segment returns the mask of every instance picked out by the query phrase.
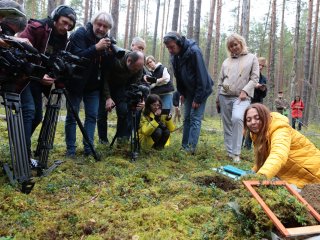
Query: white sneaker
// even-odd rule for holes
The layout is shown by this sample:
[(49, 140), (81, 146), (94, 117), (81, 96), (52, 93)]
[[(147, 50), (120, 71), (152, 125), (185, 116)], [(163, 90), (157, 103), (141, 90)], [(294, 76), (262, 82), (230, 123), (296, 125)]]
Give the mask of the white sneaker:
[(240, 162), (240, 157), (237, 155), (233, 155), (232, 160), (233, 158), (233, 162), (238, 163)]
[(39, 167), (39, 163), (38, 160), (33, 159), (31, 158), (30, 160), (31, 168), (35, 168)]

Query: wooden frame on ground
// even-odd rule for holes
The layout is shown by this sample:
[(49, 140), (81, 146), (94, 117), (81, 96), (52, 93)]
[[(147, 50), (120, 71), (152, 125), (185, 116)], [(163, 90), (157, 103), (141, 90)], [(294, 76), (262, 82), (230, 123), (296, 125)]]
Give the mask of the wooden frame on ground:
[(300, 202), (304, 204), (311, 215), (320, 223), (320, 215), (304, 198), (287, 183), (283, 181), (243, 181), (244, 184), (253, 196), (259, 203), (268, 216), (272, 221), (278, 230), (282, 233), (284, 237), (296, 237), (305, 235), (309, 235), (320, 234), (320, 225), (309, 226), (292, 228), (286, 228), (276, 216), (256, 191), (253, 187), (262, 185), (266, 186), (271, 185), (282, 186), (286, 187), (289, 192), (297, 198)]

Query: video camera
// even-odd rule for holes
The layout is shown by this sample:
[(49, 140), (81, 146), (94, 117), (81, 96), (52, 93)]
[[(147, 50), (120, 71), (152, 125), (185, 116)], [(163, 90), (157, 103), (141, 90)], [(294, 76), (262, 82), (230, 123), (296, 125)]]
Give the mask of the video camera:
[(49, 76), (56, 78), (56, 87), (60, 87), (61, 83), (64, 87), (65, 83), (70, 80), (77, 80), (83, 78), (84, 71), (88, 65), (89, 59), (81, 57), (74, 55), (69, 52), (62, 50), (56, 54), (49, 56), (42, 54), (41, 55), (42, 62), (46, 69)]
[(116, 45), (117, 43), (117, 41), (112, 37), (107, 37), (107, 39), (110, 39), (111, 43), (111, 44), (110, 48), (114, 55), (118, 58), (122, 58), (125, 54), (125, 50), (121, 48)]
[(7, 83), (14, 83), (14, 85), (17, 81), (34, 80), (40, 80), (43, 76), (45, 72), (45, 67), (33, 63), (31, 62), (35, 62), (40, 61), (41, 57), (37, 50), (31, 46), (26, 43), (20, 42), (5, 35), (1, 34), (0, 38), (7, 43), (10, 47), (0, 47), (0, 85)]
[(150, 88), (147, 86), (143, 84), (131, 84), (127, 90), (126, 92), (126, 96), (127, 102), (130, 108), (131, 109), (135, 109), (139, 103), (143, 101), (143, 99), (147, 97), (148, 96), (150, 92)]

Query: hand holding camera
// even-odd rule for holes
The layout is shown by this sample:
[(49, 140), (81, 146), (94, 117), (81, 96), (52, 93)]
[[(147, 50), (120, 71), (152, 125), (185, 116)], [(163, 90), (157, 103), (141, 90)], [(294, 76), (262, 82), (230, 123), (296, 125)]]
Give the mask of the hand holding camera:
[(156, 83), (157, 82), (157, 78), (155, 77), (150, 76), (146, 76), (146, 79), (149, 84)]
[(97, 51), (100, 51), (105, 50), (110, 47), (111, 43), (110, 39), (108, 38), (102, 38), (95, 46)]

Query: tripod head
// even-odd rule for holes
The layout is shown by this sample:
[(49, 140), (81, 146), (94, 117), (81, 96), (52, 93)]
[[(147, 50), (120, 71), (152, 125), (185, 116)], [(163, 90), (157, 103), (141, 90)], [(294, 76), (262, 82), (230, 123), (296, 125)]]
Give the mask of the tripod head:
[(50, 76), (57, 78), (55, 83), (57, 88), (64, 88), (65, 84), (71, 79), (79, 79), (79, 80), (83, 78), (84, 71), (86, 70), (86, 65), (88, 67), (89, 59), (81, 57), (74, 55), (69, 52), (65, 51), (60, 51), (54, 55), (48, 56), (41, 54), (42, 62)]

